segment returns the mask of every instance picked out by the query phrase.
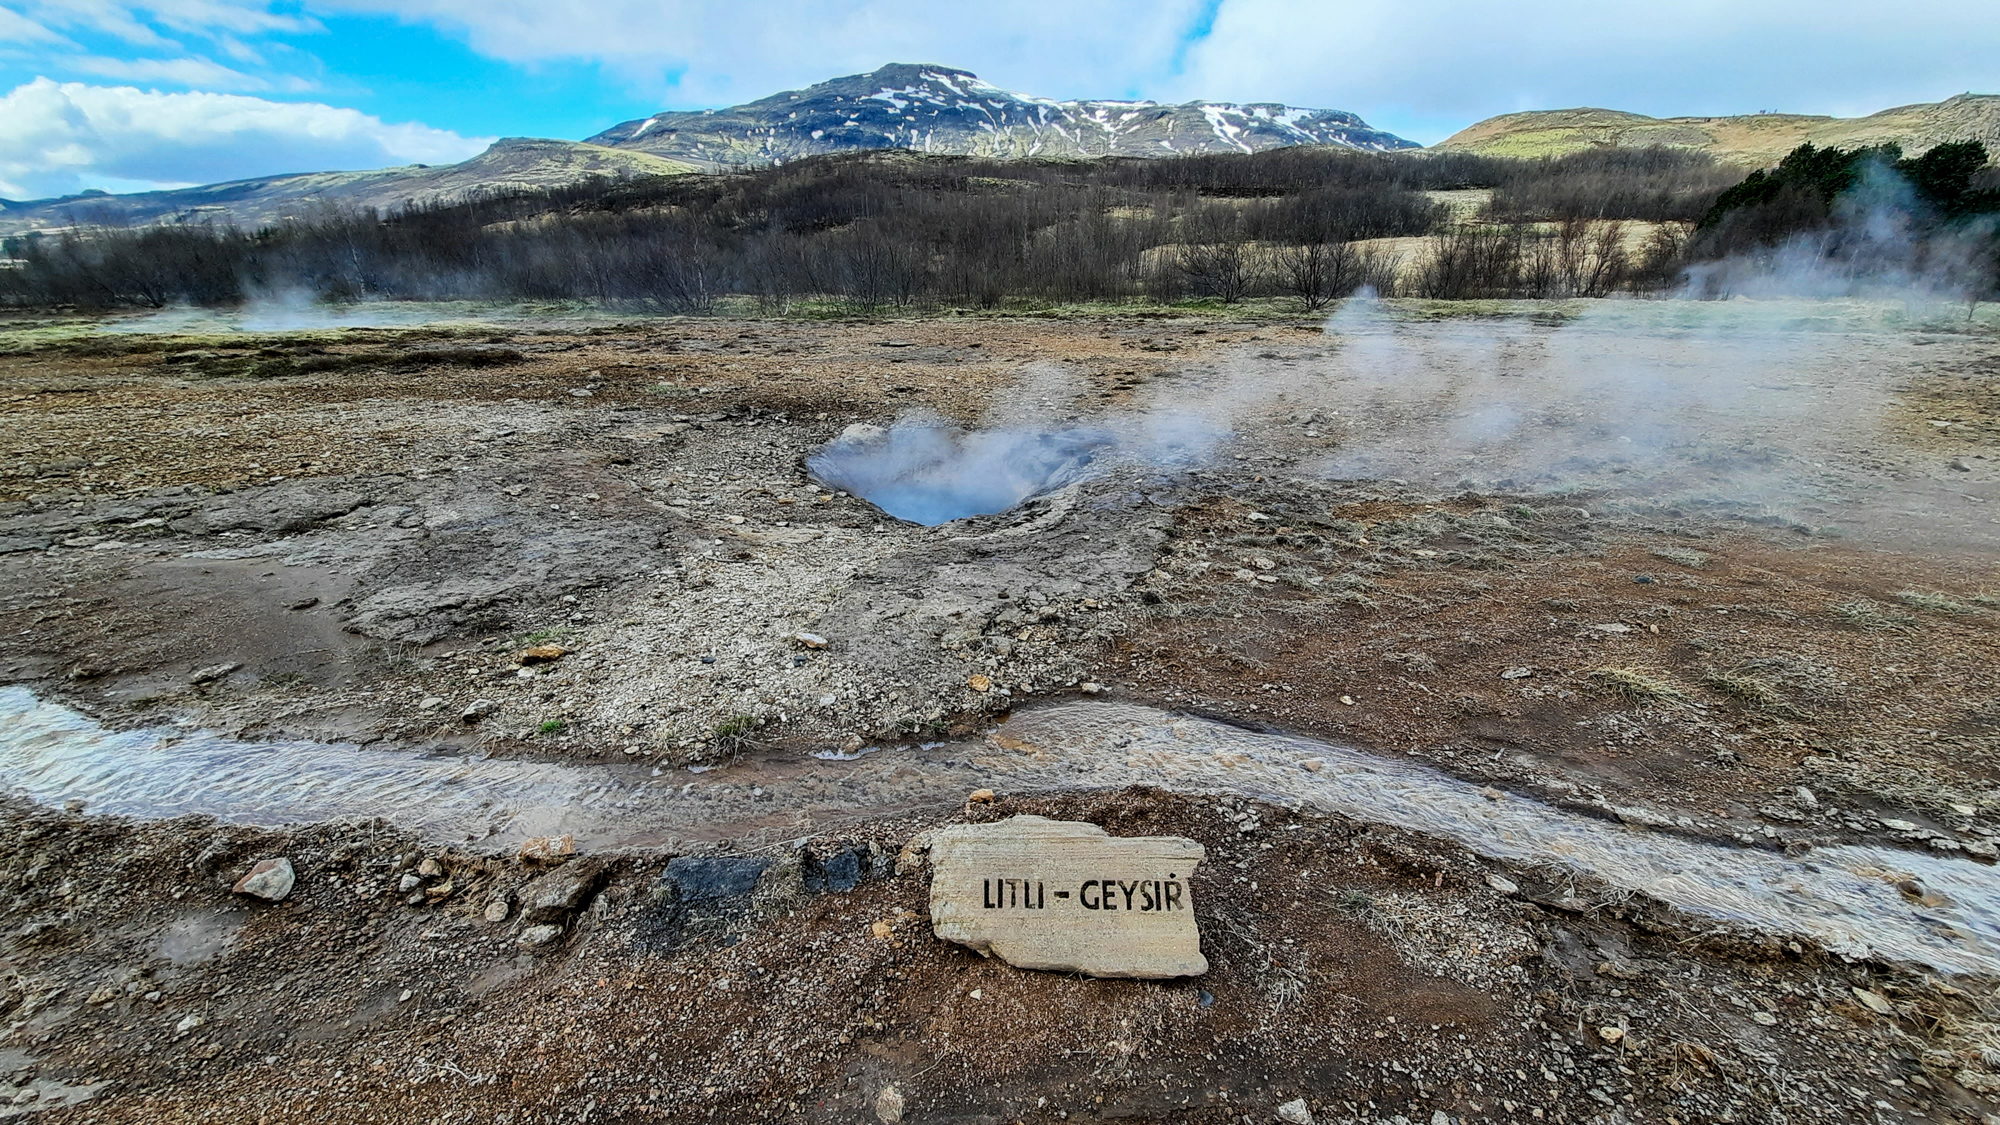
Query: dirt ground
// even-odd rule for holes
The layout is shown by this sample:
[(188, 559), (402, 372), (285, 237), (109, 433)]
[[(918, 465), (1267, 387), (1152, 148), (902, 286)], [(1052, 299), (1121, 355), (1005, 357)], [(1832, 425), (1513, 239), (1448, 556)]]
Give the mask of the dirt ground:
[[(1622, 305), (1349, 307), (1326, 322), (1187, 317), (938, 318), (876, 322), (560, 321), (188, 338), (0, 324), (0, 676), (115, 725), (194, 725), (242, 737), (482, 750), (506, 757), (692, 764), (971, 735), (1010, 710), (1082, 692), (1323, 737), (1573, 809), (1738, 846), (1792, 850), (1863, 840), (1993, 861), (1999, 834), (2000, 336), (1879, 307)], [(575, 858), (549, 872), (589, 872), (554, 945), (519, 947), (522, 919), (480, 921), (486, 902), (541, 873), (514, 855), (441, 852), (386, 824), (260, 831), (12, 808), (0, 968), (11, 980), (0, 1070), (56, 1120), (866, 1120), (893, 1085), (913, 1121), (1263, 1120), (1297, 1096), (1322, 1120), (1976, 1120), (2000, 1110), (1992, 983), (1844, 961), (1774, 936), (1728, 934), (1625, 895), (1576, 893), (1555, 870), (1502, 872), (1448, 844), (1381, 827), (1148, 790), (927, 806), (806, 847), (820, 858), (861, 843), (869, 876), (850, 890), (807, 891), (817, 861), (783, 851), (752, 897), (688, 909), (660, 851)], [(1193, 983), (1100, 982), (1012, 971), (929, 938), (921, 872), (894, 853), (938, 818), (1032, 811), (1202, 839), (1214, 860), (1197, 900), (1213, 973)], [(846, 427), (928, 412), (989, 430), (1137, 419), (1138, 429), (1202, 435), (1194, 457), (1127, 456), (1010, 512), (927, 529), (812, 479), (804, 460)], [(302, 870), (294, 900), (253, 910), (226, 892), (251, 859), (283, 852)], [(452, 891), (409, 907), (391, 889), (417, 856), (438, 860)]]

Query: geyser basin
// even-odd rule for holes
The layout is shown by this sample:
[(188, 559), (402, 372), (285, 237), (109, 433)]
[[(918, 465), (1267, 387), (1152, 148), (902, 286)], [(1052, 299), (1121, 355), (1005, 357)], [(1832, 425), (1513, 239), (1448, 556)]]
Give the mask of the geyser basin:
[(904, 420), (889, 428), (862, 424), (852, 425), (807, 460), (809, 471), (822, 482), (867, 500), (895, 518), (930, 526), (964, 518), (1006, 511), (1030, 498), (1076, 480), (1099, 452), (1116, 444), (1112, 435), (1098, 428), (1022, 428), (967, 431), (936, 420)]

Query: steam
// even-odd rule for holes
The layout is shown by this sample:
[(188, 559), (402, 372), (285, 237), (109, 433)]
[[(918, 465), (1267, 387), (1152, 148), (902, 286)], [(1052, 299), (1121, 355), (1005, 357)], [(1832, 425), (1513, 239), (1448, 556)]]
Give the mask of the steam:
[(110, 333), (133, 334), (192, 335), (270, 334), (362, 328), (409, 327), (481, 319), (473, 305), (462, 303), (401, 302), (327, 303), (305, 289), (289, 289), (253, 298), (234, 308), (171, 307), (144, 314), (107, 320), (97, 330)]

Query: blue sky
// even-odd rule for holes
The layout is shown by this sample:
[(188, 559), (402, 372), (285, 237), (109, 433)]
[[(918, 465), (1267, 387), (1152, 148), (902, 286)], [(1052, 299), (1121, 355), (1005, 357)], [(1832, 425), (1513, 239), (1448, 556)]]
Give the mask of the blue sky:
[(2000, 92), (2000, 26), (1989, 1), (1911, 0), (1893, 11), (1853, 0), (1751, 0), (1615, 5), (1577, 0), (1457, 3), (1440, 0), (1016, 0), (1008, 6), (908, 0), (0, 0), (0, 197), (21, 199), (90, 189), (133, 190), (263, 174), (459, 160), (504, 134), (579, 138), (658, 109), (727, 105), (897, 60), (963, 66), (1000, 85), (1043, 96), (1258, 100), (1354, 110), (1378, 126), (1429, 143), (1486, 116), (1522, 109), (1598, 105), (1658, 115), (1787, 111), (1853, 115), (1964, 92)]

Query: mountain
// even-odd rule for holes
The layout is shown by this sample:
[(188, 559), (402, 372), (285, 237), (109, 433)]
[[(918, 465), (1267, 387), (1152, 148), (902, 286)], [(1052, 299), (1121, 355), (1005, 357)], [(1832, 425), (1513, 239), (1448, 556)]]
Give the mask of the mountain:
[(1375, 151), (1417, 148), (1413, 142), (1373, 128), (1353, 113), (1260, 103), (1191, 102), (1175, 105), (1144, 101), (1061, 101), (1009, 92), (964, 71), (935, 65), (890, 64), (868, 74), (843, 77), (727, 109), (662, 113), (616, 126), (588, 139), (590, 144), (646, 152), (714, 170), (842, 151), (889, 148), (1003, 158), (1125, 156), (1153, 157), (1192, 153), (1249, 152), (1291, 145), (1328, 145)]
[(1941, 102), (1901, 106), (1858, 119), (1770, 113), (1737, 116), (1655, 118), (1620, 111), (1589, 108), (1514, 113), (1485, 119), (1433, 146), (1440, 151), (1463, 151), (1495, 156), (1554, 156), (1596, 147), (1644, 147), (1658, 145), (1707, 151), (1723, 162), (1750, 167), (1770, 166), (1802, 142), (1849, 149), (1895, 141), (1907, 155), (1917, 155), (1938, 143), (1977, 139), (2000, 154), (2000, 96), (1964, 93)]
[(414, 165), (373, 171), (287, 174), (189, 188), (119, 195), (92, 192), (56, 199), (19, 203), (0, 200), (0, 236), (86, 224), (130, 225), (216, 221), (252, 228), (309, 215), (317, 209), (395, 208), (407, 202), (451, 201), (482, 190), (560, 186), (594, 176), (624, 177), (685, 173), (695, 169), (645, 152), (555, 140), (511, 138), (498, 141), (481, 154), (458, 164), (439, 166)]

